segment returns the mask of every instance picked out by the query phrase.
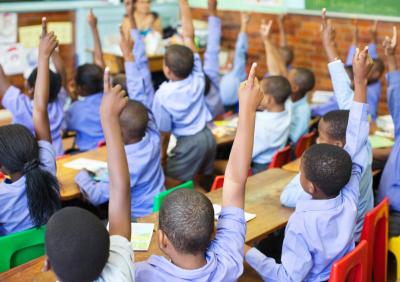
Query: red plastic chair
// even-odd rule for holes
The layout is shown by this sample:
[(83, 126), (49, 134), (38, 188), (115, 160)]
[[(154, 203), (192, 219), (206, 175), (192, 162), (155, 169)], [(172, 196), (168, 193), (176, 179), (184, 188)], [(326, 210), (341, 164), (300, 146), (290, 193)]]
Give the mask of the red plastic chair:
[(349, 253), (334, 264), (331, 270), (329, 282), (366, 282), (368, 274), (368, 245), (367, 241), (363, 240)]
[(304, 152), (306, 150), (312, 145), (315, 143), (316, 137), (316, 131), (312, 131), (312, 132), (306, 134), (301, 137), (297, 143), (295, 149), (295, 156), (296, 158), (300, 158)]
[(368, 281), (372, 281), (372, 274), (374, 278), (373, 281), (387, 281), (387, 263), (388, 241), (388, 225), (389, 203), (388, 198), (385, 198), (382, 202), (366, 214), (361, 235), (361, 240), (366, 240), (368, 243)]
[(289, 162), (290, 162), (291, 158), (291, 149), (290, 145), (288, 145), (275, 153), (269, 166), (269, 169), (274, 168), (280, 168)]
[[(224, 183), (224, 177), (223, 175), (221, 176), (216, 176), (212, 185), (210, 191), (211, 192), (215, 191), (223, 187)], [(249, 177), (253, 175), (252, 174), (251, 167), (248, 172), (248, 175)]]
[(104, 140), (102, 140), (98, 142), (97, 147), (98, 148), (100, 148), (106, 146), (106, 141)]

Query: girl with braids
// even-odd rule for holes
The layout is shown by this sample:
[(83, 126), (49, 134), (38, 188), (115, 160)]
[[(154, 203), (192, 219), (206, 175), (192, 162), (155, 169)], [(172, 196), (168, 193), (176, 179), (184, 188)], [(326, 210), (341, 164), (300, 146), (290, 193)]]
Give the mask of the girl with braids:
[(59, 185), (55, 176), (56, 172), (56, 152), (51, 143), (49, 120), (47, 111), (49, 99), (49, 58), (59, 43), (53, 33), (47, 33), (46, 18), (42, 19), (42, 34), (39, 46), (39, 57), (38, 68), (33, 105), (33, 122), (37, 141), (27, 128), (21, 125), (12, 125), (0, 127), (0, 170), (10, 178), (0, 184), (0, 236), (46, 224), (51, 215), (60, 208)]

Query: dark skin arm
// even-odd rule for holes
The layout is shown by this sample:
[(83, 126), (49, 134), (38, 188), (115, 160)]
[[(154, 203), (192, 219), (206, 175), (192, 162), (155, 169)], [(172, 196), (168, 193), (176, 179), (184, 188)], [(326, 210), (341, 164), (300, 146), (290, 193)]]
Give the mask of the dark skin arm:
[(97, 19), (92, 10), (91, 8), (87, 17), (87, 20), (90, 27), (93, 39), (94, 45), (94, 63), (101, 67), (103, 70), (105, 67), (105, 63), (104, 61), (102, 49), (101, 42), (97, 27)]
[(397, 29), (394, 25), (393, 28), (393, 34), (391, 38), (387, 37), (385, 39), (383, 43), (386, 59), (387, 59), (388, 71), (391, 72), (397, 71), (398, 67), (397, 64), (396, 54), (397, 42)]
[(357, 47), (356, 53), (353, 59), (354, 83), (355, 87), (354, 96), (354, 101), (357, 102), (367, 104), (367, 93), (366, 95), (367, 89), (368, 75), (372, 67), (373, 63), (371, 58), (368, 53), (368, 47), (365, 47), (361, 52)]
[(62, 87), (66, 90), (68, 89), (67, 80), (67, 75), (65, 66), (64, 62), (61, 57), (59, 51), (54, 51), (52, 55), (52, 60), (56, 69), (56, 71), (61, 77), (62, 83)]
[(262, 22), (260, 30), (261, 38), (263, 41), (265, 48), (266, 58), (266, 62), (268, 69), (269, 75), (280, 75), (287, 76), (287, 69), (285, 65), (284, 61), (277, 48), (272, 42), (270, 36), (272, 28), (272, 19), (267, 23), (264, 21)]
[(181, 13), (182, 27), (182, 32), (185, 45), (188, 47), (196, 54), (197, 50), (195, 46), (194, 37), (194, 29), (192, 17), (191, 10), (187, 1), (188, 0), (179, 0), (179, 4)]
[(160, 139), (161, 147), (161, 163), (164, 168), (167, 162), (167, 151), (170, 139), (170, 135), (172, 135), (168, 132), (160, 132), (161, 136), (161, 141)]
[(7, 90), (11, 85), (11, 84), (8, 79), (1, 64), (0, 65), (0, 103), (4, 95)]
[(329, 62), (332, 62), (338, 59), (339, 59), (337, 48), (337, 45), (335, 39), (335, 31), (333, 26), (330, 20), (328, 20), (326, 13), (326, 9), (323, 9), (322, 14), (321, 34), (323, 46)]

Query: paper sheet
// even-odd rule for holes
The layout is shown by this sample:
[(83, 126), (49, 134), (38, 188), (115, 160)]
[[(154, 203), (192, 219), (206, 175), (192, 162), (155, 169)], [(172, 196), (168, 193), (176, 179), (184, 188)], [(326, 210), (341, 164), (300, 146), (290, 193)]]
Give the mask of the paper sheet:
[(0, 13), (0, 44), (7, 44), (16, 43), (17, 41), (17, 14), (15, 13)]
[(373, 136), (369, 136), (369, 140), (373, 149), (378, 148), (383, 148), (392, 147), (394, 144), (395, 143), (391, 140), (382, 136), (376, 135), (371, 135)]
[(28, 65), (26, 53), (21, 44), (14, 44), (0, 45), (0, 63), (3, 67), (6, 75), (11, 75), (20, 74), (24, 72)]
[(153, 233), (154, 228), (154, 224), (150, 223), (132, 223), (131, 226), (132, 233), (131, 242), (134, 251), (147, 251), (149, 248), (151, 241)]
[(324, 91), (316, 90), (312, 95), (312, 104), (322, 104), (327, 103), (334, 94), (332, 91)]
[[(215, 221), (216, 219), (217, 221), (220, 214), (221, 214), (222, 208), (221, 206), (217, 204), (213, 204), (214, 212)], [(256, 216), (256, 214), (252, 214), (252, 213), (245, 212), (245, 218), (246, 222), (247, 222), (255, 218)]]
[(66, 163), (64, 163), (64, 167), (65, 167), (77, 170), (86, 169), (92, 172), (94, 172), (107, 168), (107, 163), (102, 161), (100, 161), (84, 158), (80, 158)]
[[(33, 48), (39, 46), (39, 40), (41, 33), (41, 25), (34, 25), (32, 26), (24, 26), (19, 28), (19, 40), (22, 45), (26, 48)], [(73, 40), (72, 27), (72, 22), (49, 22), (48, 25), (48, 32), (53, 31), (58, 39), (60, 44), (71, 44)]]

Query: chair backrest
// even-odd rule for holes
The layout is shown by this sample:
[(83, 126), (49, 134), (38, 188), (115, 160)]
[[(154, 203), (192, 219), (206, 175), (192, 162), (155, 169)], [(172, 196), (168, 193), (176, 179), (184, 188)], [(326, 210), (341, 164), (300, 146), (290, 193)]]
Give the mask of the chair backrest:
[(106, 141), (104, 140), (102, 140), (97, 143), (97, 148), (100, 148), (106, 146)]
[(353, 282), (367, 282), (367, 275), (368, 271), (367, 267), (368, 259), (367, 261), (368, 253), (368, 244), (364, 239), (349, 253), (339, 260), (334, 264), (331, 270), (329, 282), (346, 282), (344, 281)]
[(43, 226), (41, 227), (27, 230), (11, 234), (6, 236), (0, 237), (0, 272), (6, 271), (14, 267), (25, 263), (29, 261), (44, 255), (45, 251), (44, 249), (45, 231), (45, 227)]
[(153, 212), (158, 212), (164, 200), (168, 195), (176, 190), (181, 189), (194, 189), (194, 185), (193, 181), (188, 181), (186, 182), (181, 184), (175, 187), (168, 190), (162, 192), (155, 196), (153, 202)]
[(269, 168), (281, 168), (281, 167), (289, 162), (290, 162), (291, 156), (291, 149), (290, 145), (288, 145), (275, 153), (269, 166)]
[(224, 176), (216, 176), (213, 183), (211, 188), (210, 191), (211, 192), (215, 191), (223, 187), (224, 181)]
[(312, 131), (312, 132), (306, 134), (301, 137), (297, 143), (295, 149), (295, 156), (296, 158), (300, 158), (304, 152), (306, 150), (312, 145), (315, 143), (316, 137), (316, 131)]
[(361, 240), (366, 240), (368, 243), (368, 281), (372, 281), (372, 274), (374, 278), (373, 281), (386, 281), (387, 273), (387, 263), (388, 241), (388, 225), (389, 203), (388, 198), (385, 198), (382, 202), (366, 214), (361, 235)]

